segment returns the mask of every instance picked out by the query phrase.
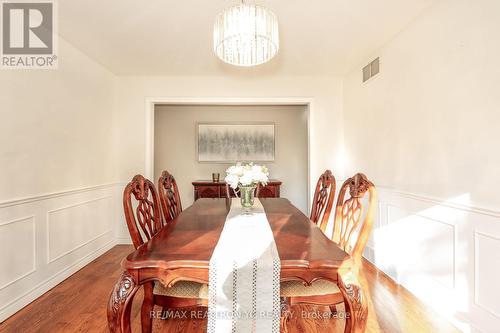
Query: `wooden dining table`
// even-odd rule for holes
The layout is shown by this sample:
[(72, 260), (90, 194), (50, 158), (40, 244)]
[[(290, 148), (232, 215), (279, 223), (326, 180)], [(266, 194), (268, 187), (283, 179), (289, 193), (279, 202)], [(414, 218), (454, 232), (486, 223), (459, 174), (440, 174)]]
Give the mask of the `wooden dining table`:
[[(230, 199), (199, 199), (158, 232), (152, 239), (138, 248), (124, 259), (121, 264), (124, 270), (111, 293), (108, 305), (108, 323), (111, 332), (130, 332), (130, 313), (133, 297), (142, 284), (153, 281), (159, 281), (167, 287), (183, 280), (209, 284), (209, 263), (220, 236), (230, 208)], [(329, 280), (337, 284), (343, 296), (346, 313), (345, 332), (363, 332), (366, 326), (367, 306), (363, 291), (357, 281), (356, 266), (351, 257), (332, 241), (298, 209), (286, 198), (267, 198), (260, 200), (263, 206), (273, 234), (281, 262), (280, 281), (298, 280), (307, 285), (321, 279)]]

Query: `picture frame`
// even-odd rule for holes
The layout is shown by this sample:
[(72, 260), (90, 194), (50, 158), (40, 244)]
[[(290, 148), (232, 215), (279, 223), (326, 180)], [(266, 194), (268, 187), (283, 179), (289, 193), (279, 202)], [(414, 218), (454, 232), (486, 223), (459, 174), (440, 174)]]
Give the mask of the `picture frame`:
[(275, 158), (275, 122), (198, 122), (196, 126), (197, 159), (199, 163), (225, 163), (248, 162), (274, 162)]

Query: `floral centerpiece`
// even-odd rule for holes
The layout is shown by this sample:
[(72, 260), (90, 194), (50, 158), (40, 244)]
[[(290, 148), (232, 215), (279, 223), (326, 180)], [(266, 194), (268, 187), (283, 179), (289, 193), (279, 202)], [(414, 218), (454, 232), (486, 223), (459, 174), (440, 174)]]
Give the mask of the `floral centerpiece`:
[(226, 174), (225, 180), (232, 189), (236, 191), (238, 188), (242, 206), (247, 209), (249, 209), (253, 206), (256, 187), (260, 184), (265, 186), (269, 180), (269, 171), (267, 167), (258, 165), (252, 163), (244, 164), (238, 163), (230, 167), (226, 170)]

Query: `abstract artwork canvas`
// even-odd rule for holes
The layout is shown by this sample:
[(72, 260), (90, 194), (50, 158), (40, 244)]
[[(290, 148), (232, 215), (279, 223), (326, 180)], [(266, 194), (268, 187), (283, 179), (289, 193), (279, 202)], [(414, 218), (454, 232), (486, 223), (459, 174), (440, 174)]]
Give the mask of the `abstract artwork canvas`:
[(234, 123), (230, 124), (226, 123), (200, 123), (198, 126), (198, 162), (226, 162), (249, 161), (274, 161), (275, 157), (275, 126), (271, 123), (262, 124), (248, 123)]

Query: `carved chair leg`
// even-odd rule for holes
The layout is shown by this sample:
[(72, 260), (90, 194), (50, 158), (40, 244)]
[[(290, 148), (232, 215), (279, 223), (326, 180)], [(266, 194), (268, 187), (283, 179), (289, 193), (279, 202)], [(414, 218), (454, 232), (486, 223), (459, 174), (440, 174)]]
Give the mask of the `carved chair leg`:
[(352, 273), (349, 272), (345, 274), (339, 274), (340, 279), (339, 282), (339, 288), (344, 298), (346, 317), (345, 332), (360, 333), (365, 331), (368, 309), (364, 293), (357, 280)]
[(154, 287), (154, 282), (149, 282), (144, 285), (144, 299), (141, 308), (141, 319), (142, 333), (151, 333), (152, 329), (152, 319), (151, 312), (154, 308), (154, 297), (153, 293)]
[(114, 287), (109, 299), (107, 311), (108, 322), (108, 326), (111, 333), (131, 333), (130, 320), (130, 315), (133, 298), (139, 286), (136, 283), (131, 275), (125, 271), (121, 275)]

